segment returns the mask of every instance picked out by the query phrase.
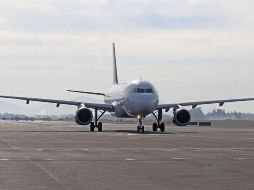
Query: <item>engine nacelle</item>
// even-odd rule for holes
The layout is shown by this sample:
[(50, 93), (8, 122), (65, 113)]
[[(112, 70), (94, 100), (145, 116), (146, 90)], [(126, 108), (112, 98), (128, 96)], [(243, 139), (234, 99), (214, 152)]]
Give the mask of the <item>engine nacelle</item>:
[(82, 125), (86, 125), (90, 124), (93, 118), (93, 114), (91, 110), (87, 108), (83, 105), (79, 107), (76, 113), (75, 120), (77, 124)]
[(185, 126), (189, 124), (190, 124), (191, 120), (191, 115), (189, 111), (185, 109), (179, 108), (180, 109), (175, 109), (174, 112), (173, 123), (176, 125), (181, 126)]

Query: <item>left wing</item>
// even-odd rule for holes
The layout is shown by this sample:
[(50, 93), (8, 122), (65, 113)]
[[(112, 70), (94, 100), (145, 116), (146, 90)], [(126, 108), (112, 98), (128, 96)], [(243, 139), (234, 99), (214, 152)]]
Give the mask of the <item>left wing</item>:
[(243, 99), (232, 99), (220, 100), (204, 101), (188, 102), (172, 104), (161, 104), (157, 106), (156, 110), (160, 110), (162, 109), (169, 110), (171, 108), (178, 108), (180, 106), (192, 106), (193, 109), (197, 107), (199, 105), (214, 104), (218, 103), (220, 107), (221, 106), (225, 105), (223, 104), (225, 103), (234, 102), (249, 101), (253, 101), (254, 99), (254, 98), (245, 98)]
[(0, 98), (15, 99), (21, 100), (25, 100), (28, 105), (30, 101), (42, 102), (51, 103), (55, 103), (58, 108), (61, 104), (67, 105), (80, 106), (82, 104), (83, 104), (88, 108), (96, 109), (101, 110), (112, 112), (113, 112), (114, 109), (112, 105), (108, 104), (101, 104), (93, 103), (89, 103), (74, 101), (58, 100), (52, 99), (34, 98), (30, 97), (26, 97), (8, 96), (4, 96), (0, 95)]

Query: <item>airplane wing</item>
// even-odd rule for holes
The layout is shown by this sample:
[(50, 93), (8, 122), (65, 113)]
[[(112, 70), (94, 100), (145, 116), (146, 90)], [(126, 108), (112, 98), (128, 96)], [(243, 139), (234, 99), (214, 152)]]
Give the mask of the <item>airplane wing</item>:
[(219, 104), (219, 106), (223, 106), (225, 102), (226, 103), (234, 102), (249, 101), (253, 101), (254, 99), (254, 98), (245, 98), (243, 99), (230, 99), (220, 100), (204, 101), (188, 102), (179, 103), (171, 104), (161, 104), (157, 106), (156, 110), (165, 109), (165, 110), (169, 110), (171, 108), (179, 108), (179, 106), (192, 106), (193, 109), (197, 107), (199, 105), (215, 104)]
[(51, 99), (36, 98), (28, 97), (24, 97), (10, 96), (6, 96), (0, 95), (0, 98), (15, 99), (21, 100), (25, 100), (28, 105), (30, 101), (42, 102), (51, 103), (55, 103), (58, 108), (61, 104), (67, 105), (80, 106), (82, 104), (83, 104), (88, 108), (96, 109), (101, 110), (112, 112), (114, 109), (112, 105), (108, 104), (89, 103), (74, 101), (59, 100)]

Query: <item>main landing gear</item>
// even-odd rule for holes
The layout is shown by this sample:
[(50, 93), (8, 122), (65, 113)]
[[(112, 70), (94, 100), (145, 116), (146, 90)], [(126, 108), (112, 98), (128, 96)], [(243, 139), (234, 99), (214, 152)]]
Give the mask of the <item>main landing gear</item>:
[(158, 110), (158, 115), (157, 117), (155, 113), (152, 113), (155, 118), (157, 122), (158, 123), (153, 123), (152, 129), (154, 132), (158, 130), (158, 129), (162, 130), (160, 131), (163, 132), (165, 131), (165, 124), (163, 123), (161, 123), (162, 117), (162, 110), (160, 110), (162, 109)]
[(94, 131), (95, 128), (98, 128), (98, 132), (101, 132), (102, 130), (102, 122), (98, 122), (99, 119), (103, 116), (106, 111), (102, 111), (100, 115), (99, 116), (98, 118), (98, 109), (95, 109), (95, 115), (94, 122), (91, 122), (90, 125), (90, 131)]

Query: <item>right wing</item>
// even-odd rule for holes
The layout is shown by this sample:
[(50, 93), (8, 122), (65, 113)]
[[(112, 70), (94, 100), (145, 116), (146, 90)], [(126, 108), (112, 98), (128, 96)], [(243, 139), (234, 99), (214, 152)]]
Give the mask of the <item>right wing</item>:
[(163, 109), (167, 110), (171, 108), (178, 108), (180, 106), (192, 106), (193, 109), (197, 107), (199, 105), (216, 104), (216, 103), (220, 105), (218, 106), (223, 106), (225, 102), (226, 103), (234, 102), (249, 101), (253, 101), (254, 99), (254, 98), (244, 98), (242, 99), (229, 99), (215, 100), (203, 101), (187, 102), (178, 103), (168, 104), (162, 104), (158, 105), (156, 109), (159, 110), (159, 109)]
[(28, 105), (30, 101), (41, 102), (51, 103), (55, 103), (58, 108), (61, 104), (68, 105), (79, 106), (83, 104), (88, 108), (96, 109), (101, 110), (112, 112), (115, 110), (111, 104), (103, 104), (93, 103), (89, 103), (74, 101), (59, 100), (53, 99), (34, 98), (30, 97), (26, 97), (10, 96), (6, 96), (0, 95), (0, 98), (15, 99), (21, 100), (25, 100)]

